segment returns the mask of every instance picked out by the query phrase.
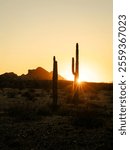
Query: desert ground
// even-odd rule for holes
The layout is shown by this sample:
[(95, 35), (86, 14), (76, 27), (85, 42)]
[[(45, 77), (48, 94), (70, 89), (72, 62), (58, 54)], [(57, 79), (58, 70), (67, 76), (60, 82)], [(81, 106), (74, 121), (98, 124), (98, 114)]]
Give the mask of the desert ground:
[(112, 83), (89, 83), (85, 82), (80, 84), (80, 90), (79, 95), (80, 99), (78, 103), (73, 103), (72, 98), (72, 82), (63, 81), (62, 83), (59, 83), (58, 90), (58, 106), (56, 110), (53, 109), (52, 105), (52, 93), (51, 86), (43, 83), (43, 87), (37, 85), (28, 87), (26, 84), (23, 86), (9, 86), (0, 87), (0, 150), (105, 150), (112, 150), (113, 144), (113, 87)]

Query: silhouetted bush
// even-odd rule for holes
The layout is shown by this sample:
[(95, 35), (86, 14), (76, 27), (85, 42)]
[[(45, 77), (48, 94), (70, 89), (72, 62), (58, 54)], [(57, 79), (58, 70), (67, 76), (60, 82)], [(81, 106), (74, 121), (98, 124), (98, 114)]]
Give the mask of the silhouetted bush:
[(77, 114), (77, 117), (76, 115), (72, 121), (72, 124), (76, 126), (80, 126), (79, 127), (83, 126), (89, 129), (92, 128), (102, 128), (104, 125), (105, 121), (102, 117), (101, 119), (97, 114), (96, 116), (96, 112), (84, 112)]
[(52, 109), (49, 105), (45, 104), (47, 105), (38, 105), (34, 102), (30, 101), (25, 101), (24, 103), (20, 103), (14, 104), (11, 106), (6, 110), (9, 116), (13, 118), (18, 121), (31, 121), (35, 120), (40, 119), (41, 116), (49, 116), (53, 114)]
[(37, 112), (37, 110), (33, 104), (29, 102), (25, 103), (17, 104), (15, 104), (8, 108), (7, 113), (8, 111), (8, 115), (12, 117), (18, 121), (32, 121), (38, 119)]
[(37, 112), (38, 115), (43, 116), (48, 116), (52, 115), (52, 111), (50, 107), (48, 106), (39, 106)]
[(36, 99), (35, 90), (34, 89), (30, 89), (26, 91), (21, 95), (24, 97), (28, 100), (33, 101), (37, 100)]
[(10, 90), (7, 94), (7, 97), (10, 98), (15, 98), (16, 97), (16, 93), (11, 91)]
[(100, 109), (100, 106), (98, 109), (94, 109), (90, 107), (92, 106), (88, 106), (88, 107), (85, 108), (87, 109), (78, 109), (75, 114), (75, 115), (72, 120), (72, 124), (75, 126), (83, 127), (81, 126), (88, 128), (88, 129), (93, 128), (100, 128), (104, 127), (105, 123), (104, 110)]

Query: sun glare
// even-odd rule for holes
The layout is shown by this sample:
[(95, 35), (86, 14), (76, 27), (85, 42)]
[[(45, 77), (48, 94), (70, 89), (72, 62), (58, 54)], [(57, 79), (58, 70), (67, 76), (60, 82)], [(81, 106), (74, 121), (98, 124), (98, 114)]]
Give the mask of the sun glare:
[[(101, 78), (101, 76), (99, 75), (97, 70), (96, 69), (92, 69), (91, 67), (86, 66), (86, 67), (82, 65), (80, 66), (79, 77), (78, 82), (79, 84), (84, 81), (93, 82), (100, 82)], [(63, 72), (63, 76), (68, 80), (74, 81), (72, 80), (74, 80), (74, 76), (71, 71), (71, 70), (67, 68), (65, 72)]]
[(79, 78), (77, 82), (79, 84), (82, 82)]

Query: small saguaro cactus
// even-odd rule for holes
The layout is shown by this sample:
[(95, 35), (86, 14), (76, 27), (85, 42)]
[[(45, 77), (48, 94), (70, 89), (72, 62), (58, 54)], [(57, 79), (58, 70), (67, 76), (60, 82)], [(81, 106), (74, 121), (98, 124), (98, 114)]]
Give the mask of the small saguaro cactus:
[(74, 76), (74, 88), (73, 86), (74, 94), (74, 99), (78, 99), (79, 97), (78, 90), (78, 86), (79, 72), (79, 46), (77, 42), (76, 44), (76, 62), (74, 62), (74, 57), (72, 57), (72, 72)]
[(53, 58), (53, 75), (52, 79), (53, 85), (52, 89), (53, 95), (53, 106), (56, 107), (57, 106), (58, 96), (58, 88), (57, 90), (58, 86), (58, 66), (57, 68), (58, 64), (56, 60), (55, 55)]
[[(76, 43), (76, 63), (74, 64), (74, 57), (72, 57), (72, 72), (74, 76), (74, 81), (76, 83), (78, 82), (78, 78), (79, 78), (79, 46), (78, 46), (78, 43)], [(75, 69), (74, 69), (74, 66), (75, 66)], [(75, 66), (76, 65), (76, 66)]]

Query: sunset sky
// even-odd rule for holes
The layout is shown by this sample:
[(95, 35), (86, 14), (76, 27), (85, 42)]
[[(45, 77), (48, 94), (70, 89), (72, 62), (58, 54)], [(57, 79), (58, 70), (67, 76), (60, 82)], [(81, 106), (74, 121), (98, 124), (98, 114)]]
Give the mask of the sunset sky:
[(52, 71), (53, 61), (53, 56), (55, 55), (58, 62), (58, 70), (61, 75), (68, 79), (74, 79), (71, 70), (71, 60), (74, 55), (75, 58), (75, 47), (76, 43), (79, 43), (80, 57), (80, 80), (99, 82), (110, 82), (113, 80), (112, 75), (112, 0), (0, 0), (0, 74), (7, 72), (14, 72), (19, 75), (23, 74), (27, 74), (28, 69), (34, 69), (40, 66), (44, 68), (49, 71)]

